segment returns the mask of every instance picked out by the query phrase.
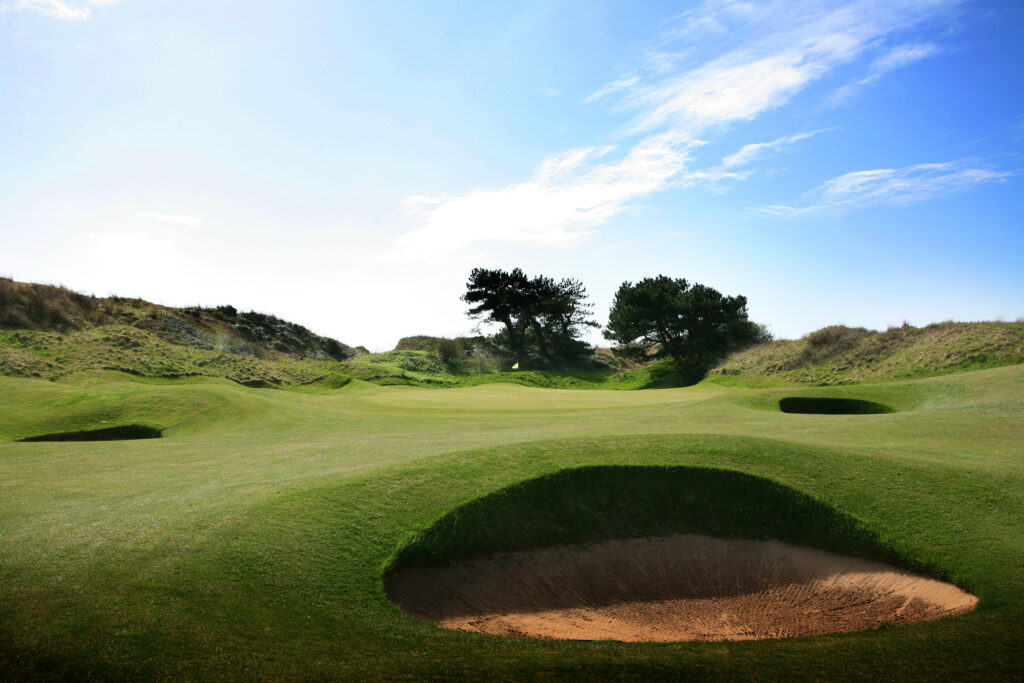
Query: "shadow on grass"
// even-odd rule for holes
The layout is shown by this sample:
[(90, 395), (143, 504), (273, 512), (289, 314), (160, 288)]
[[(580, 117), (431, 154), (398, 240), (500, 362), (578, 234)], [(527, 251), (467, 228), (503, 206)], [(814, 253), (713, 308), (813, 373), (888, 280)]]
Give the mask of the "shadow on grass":
[(768, 479), (734, 471), (694, 467), (600, 466), (565, 470), (509, 486), (452, 510), (426, 529), (410, 537), (394, 556), (386, 575), (414, 566), (440, 566), (452, 561), (488, 556), (493, 554), (609, 540), (664, 536), (685, 533), (748, 539), (772, 539), (882, 561), (914, 569), (923, 568), (912, 565), (857, 520), (797, 490)]
[(785, 413), (810, 414), (843, 415), (883, 414), (896, 412), (894, 408), (886, 405), (870, 401), (848, 398), (810, 397), (786, 397), (779, 401), (779, 409)]
[(145, 425), (132, 424), (89, 430), (55, 433), (26, 437), (18, 441), (24, 442), (54, 442), (126, 440), (158, 438), (162, 437), (162, 429)]

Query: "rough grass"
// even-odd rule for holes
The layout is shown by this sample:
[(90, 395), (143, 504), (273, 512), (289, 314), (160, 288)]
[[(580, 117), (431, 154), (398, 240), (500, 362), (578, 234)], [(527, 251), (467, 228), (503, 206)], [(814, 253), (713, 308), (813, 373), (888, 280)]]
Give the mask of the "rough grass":
[(106, 300), (78, 293), (62, 286), (38, 285), (16, 282), (10, 278), (0, 277), (0, 329), (28, 329), (61, 331), (109, 323), (113, 321), (113, 306)]
[(149, 332), (162, 341), (172, 344), (274, 360), (285, 358), (310, 358), (320, 360), (343, 360), (353, 357), (354, 349), (335, 340), (317, 335), (301, 325), (282, 320), (274, 316), (255, 312), (239, 312), (233, 306), (175, 308), (158, 305), (142, 300), (114, 296), (103, 298), (81, 294), (60, 286), (16, 282), (8, 278), (0, 278), (0, 330), (29, 330), (61, 333), (109, 326), (130, 327)]
[[(336, 389), (354, 378), (378, 384), (449, 388), (505, 383), (542, 388), (632, 390), (691, 385), (700, 378), (679, 370), (667, 359), (623, 371), (602, 370), (482, 372), (475, 374), (452, 374), (448, 365), (428, 351), (410, 350), (363, 355), (345, 362), (295, 358), (283, 355), (273, 358), (258, 358), (250, 355), (186, 346), (165, 341), (155, 333), (129, 325), (114, 324), (63, 333), (24, 330), (0, 330), (0, 375), (60, 380), (84, 373), (114, 370), (150, 379), (223, 378), (251, 387)], [(964, 368), (1011, 364), (1024, 356), (1016, 346), (1023, 323), (988, 323), (960, 326), (939, 325), (940, 338), (901, 330), (899, 339), (915, 339), (912, 346), (894, 344), (895, 333), (887, 333), (892, 349), (856, 372), (841, 359), (879, 345), (870, 335), (854, 334), (861, 346), (846, 346), (845, 335), (828, 348), (844, 347), (848, 350), (818, 364), (786, 370), (779, 363), (800, 363), (807, 341), (769, 343), (731, 357), (704, 381), (719, 386), (778, 386), (802, 379), (811, 385), (854, 384), (875, 373), (883, 378), (927, 376), (949, 372), (948, 358)]]
[[(0, 375), (56, 380), (94, 371), (117, 371), (154, 379), (193, 377), (225, 378), (250, 387), (305, 387), (336, 388), (355, 378), (383, 385), (410, 385), (452, 388), (494, 383), (553, 388), (644, 389), (691, 385), (701, 380), (703, 371), (680, 369), (667, 359), (639, 366), (614, 362), (607, 348), (595, 354), (609, 369), (552, 372), (548, 371), (499, 372), (500, 360), (491, 354), (484, 337), (446, 339), (426, 336), (405, 337), (394, 352), (359, 355), (350, 347), (268, 314), (239, 312), (231, 307), (173, 309), (137, 299), (86, 296), (61, 287), (21, 283), (0, 277)], [(906, 325), (879, 333), (835, 324), (799, 340), (767, 343), (732, 355), (710, 371), (710, 381), (720, 385), (763, 386), (787, 382), (829, 385), (929, 376), (970, 369), (980, 369), (1024, 362), (1024, 322), (1010, 323), (942, 323), (919, 329)]]
[(383, 385), (408, 385), (446, 388), (465, 387), (496, 383), (510, 383), (534, 387), (590, 389), (628, 389), (664, 387), (685, 383), (671, 365), (663, 361), (638, 369), (617, 373), (600, 370), (483, 372), (475, 374), (452, 374), (448, 365), (430, 352), (411, 350), (362, 355), (345, 362), (281, 356), (274, 359), (182, 345), (165, 341), (153, 332), (128, 325), (112, 324), (62, 333), (28, 330), (0, 330), (0, 375), (56, 380), (69, 380), (80, 374), (101, 371), (114, 371), (157, 380), (187, 378), (223, 378), (251, 387), (301, 388), (305, 387), (338, 388), (353, 378)]
[(1024, 363), (1024, 322), (1005, 323), (999, 322), (963, 323), (945, 322), (918, 328), (908, 325), (877, 332), (838, 325), (824, 328), (799, 340), (769, 342), (731, 355), (710, 372), (711, 376), (732, 377), (749, 382), (768, 377), (778, 380), (823, 385), (843, 384), (940, 375), (955, 372)]
[(299, 385), (317, 381), (339, 372), (339, 364), (325, 361), (300, 361), (289, 357), (278, 360), (263, 359), (244, 354), (193, 347), (167, 342), (152, 332), (127, 325), (116, 324), (63, 333), (23, 330), (0, 331), (0, 373), (11, 376), (32, 377), (55, 380), (85, 372), (106, 370), (153, 378), (220, 377), (251, 386), (282, 385)]
[[(1024, 455), (1024, 367), (1018, 366), (927, 379), (800, 390), (801, 395), (857, 398), (891, 405), (899, 412), (881, 415), (792, 415), (779, 412), (778, 400), (793, 394), (792, 387), (746, 388), (709, 384), (657, 391), (561, 391), (498, 384), (439, 391), (351, 382), (339, 390), (303, 392), (253, 389), (215, 378), (155, 381), (111, 372), (78, 375), (61, 382), (0, 376), (0, 679), (161, 679), (218, 680), (645, 678), (783, 680), (1019, 680), (1023, 673), (1019, 652), (1024, 606), (1024, 476), (1019, 465)], [(616, 500), (595, 493), (615, 485), (609, 469), (594, 482), (560, 480), (562, 470), (594, 467), (727, 469), (807, 497), (891, 551), (979, 595), (979, 609), (955, 619), (841, 635), (746, 643), (625, 644), (507, 639), (439, 629), (401, 614), (383, 595), (383, 573), (399, 549), (459, 508), (486, 496), (527, 489), (502, 517), (557, 519), (556, 510), (615, 510)], [(147, 423), (165, 429), (165, 439), (83, 443), (15, 443), (33, 434), (94, 428), (105, 424)], [(762, 497), (738, 475), (732, 489), (724, 478), (708, 490), (722, 492), (718, 524), (765, 523)], [(700, 514), (666, 489), (643, 497), (643, 473), (622, 505), (635, 501), (640, 519), (680, 520)], [(559, 481), (580, 493), (533, 511), (530, 504), (566, 493)], [(832, 538), (844, 547), (851, 538), (840, 531)], [(528, 482), (551, 483), (546, 493)]]

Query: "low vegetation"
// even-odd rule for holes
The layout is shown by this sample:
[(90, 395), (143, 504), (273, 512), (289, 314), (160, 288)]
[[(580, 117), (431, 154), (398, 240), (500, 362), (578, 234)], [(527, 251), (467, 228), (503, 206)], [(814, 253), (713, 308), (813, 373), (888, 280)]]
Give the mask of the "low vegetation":
[[(91, 297), (60, 287), (20, 283), (0, 277), (0, 374), (56, 380), (85, 372), (114, 371), (155, 379), (221, 377), (251, 387), (340, 387), (353, 378), (375, 383), (451, 387), (510, 382), (534, 387), (622, 389), (659, 388), (690, 385), (701, 381), (748, 386), (793, 382), (814, 385), (855, 384), (870, 381), (931, 376), (965, 370), (1005, 366), (1024, 362), (1024, 322), (940, 323), (921, 328), (906, 325), (879, 332), (839, 325), (823, 328), (799, 340), (762, 342), (728, 354), (737, 339), (725, 339), (699, 362), (659, 357), (656, 341), (648, 354), (631, 360), (619, 350), (600, 349), (563, 369), (553, 369), (551, 362), (523, 363), (519, 369), (501, 335), (447, 338), (421, 335), (403, 338), (392, 352), (374, 353), (313, 334), (306, 328), (262, 313), (240, 313), (232, 307), (172, 309), (136, 299)], [(762, 327), (737, 317), (748, 343), (765, 337)], [(524, 325), (524, 340), (529, 343), (531, 325)], [(534, 358), (525, 350), (520, 357)]]
[(149, 332), (166, 343), (201, 349), (226, 352), (264, 359), (307, 358), (322, 360), (344, 360), (355, 356), (353, 348), (335, 340), (317, 335), (300, 325), (282, 320), (274, 316), (255, 312), (240, 312), (228, 305), (213, 308), (191, 307), (180, 309), (162, 306), (142, 300), (115, 296), (103, 298), (81, 294), (59, 286), (15, 282), (9, 278), (0, 278), (0, 330), (26, 330), (63, 333), (112, 326), (129, 327)]
[(838, 325), (824, 328), (795, 341), (784, 340), (757, 345), (731, 355), (709, 372), (713, 376), (729, 377), (748, 382), (756, 382), (768, 378), (785, 381), (818, 385), (851, 384), (872, 381), (932, 376), (955, 372), (1024, 363), (1024, 322), (988, 322), (968, 323), (944, 322), (918, 328), (906, 324), (881, 332)]

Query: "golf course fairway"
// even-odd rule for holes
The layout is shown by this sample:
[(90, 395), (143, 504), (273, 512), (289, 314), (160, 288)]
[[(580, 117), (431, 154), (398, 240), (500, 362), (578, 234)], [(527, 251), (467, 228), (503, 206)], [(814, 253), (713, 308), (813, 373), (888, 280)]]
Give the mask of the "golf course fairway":
[[(1024, 368), (1018, 365), (921, 379), (832, 387), (787, 384), (758, 388), (717, 377), (687, 388), (632, 391), (538, 389), (504, 383), (446, 389), (372, 385), (355, 379), (340, 388), (253, 389), (220, 378), (158, 380), (99, 370), (58, 381), (0, 377), (0, 678), (119, 680), (535, 679), (560, 678), (1011, 680), (1024, 676)], [(977, 599), (974, 609), (919, 623), (887, 623), (850, 633), (710, 642), (641, 642), (513, 637), (444, 628), (407, 614), (387, 597), (386, 582), (404, 567), (444, 567), (450, 562), (564, 546), (681, 535), (786, 543), (886, 565), (952, 585)], [(791, 397), (852, 400), (885, 406), (890, 412), (855, 414), (785, 413), (779, 401)], [(162, 431), (162, 439), (21, 442), (29, 437), (130, 426)]]

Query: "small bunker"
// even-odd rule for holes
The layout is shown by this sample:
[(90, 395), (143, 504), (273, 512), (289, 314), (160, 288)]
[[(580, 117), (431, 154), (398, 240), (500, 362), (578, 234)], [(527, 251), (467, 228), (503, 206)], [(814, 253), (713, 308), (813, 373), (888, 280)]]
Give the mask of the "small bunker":
[(31, 436), (19, 440), (23, 442), (53, 442), (125, 440), (159, 438), (163, 436), (163, 430), (152, 426), (136, 424), (125, 425), (86, 430), (55, 433)]
[(779, 401), (779, 409), (785, 413), (839, 415), (855, 415), (891, 413), (896, 412), (892, 407), (871, 401), (849, 398), (819, 397), (785, 397)]
[(518, 484), (464, 505), (439, 520), (400, 549), (384, 578), (387, 596), (407, 614), (449, 628), (509, 636), (568, 639), (638, 641), (739, 640), (801, 636), (861, 630), (886, 624), (933, 620), (972, 610), (978, 599), (955, 586), (882, 561), (907, 564), (855, 521), (799, 492), (766, 479), (729, 471), (679, 467), (592, 467), (561, 472)]

